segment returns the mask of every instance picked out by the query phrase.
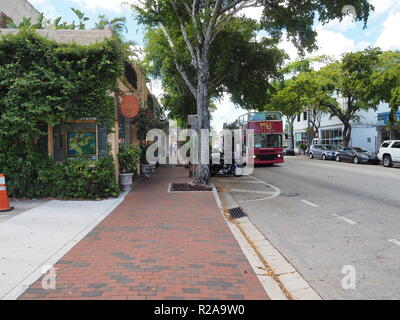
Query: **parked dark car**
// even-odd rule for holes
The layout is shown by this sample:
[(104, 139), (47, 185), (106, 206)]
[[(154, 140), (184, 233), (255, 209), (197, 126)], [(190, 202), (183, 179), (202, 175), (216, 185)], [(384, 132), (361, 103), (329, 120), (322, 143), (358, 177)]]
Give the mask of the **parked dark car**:
[(341, 149), (337, 151), (335, 156), (335, 160), (339, 162), (341, 161), (345, 161), (352, 162), (356, 164), (365, 163), (379, 164), (380, 162), (378, 158), (376, 153), (373, 153), (363, 148), (355, 147), (347, 147)]
[(317, 158), (325, 160), (334, 160), (336, 155), (337, 147), (329, 145), (328, 145), (315, 144), (310, 146), (310, 149), (308, 153), (310, 159)]
[(295, 150), (287, 147), (284, 147), (283, 152), (284, 155), (289, 156), (295, 156)]

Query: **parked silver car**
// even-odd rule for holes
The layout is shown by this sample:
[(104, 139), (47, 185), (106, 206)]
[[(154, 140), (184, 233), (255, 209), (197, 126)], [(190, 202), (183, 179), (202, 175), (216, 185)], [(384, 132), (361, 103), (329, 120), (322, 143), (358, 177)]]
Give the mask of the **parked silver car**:
[(336, 146), (328, 145), (317, 144), (312, 144), (308, 153), (310, 159), (317, 158), (324, 160), (334, 160), (337, 149), (337, 147)]

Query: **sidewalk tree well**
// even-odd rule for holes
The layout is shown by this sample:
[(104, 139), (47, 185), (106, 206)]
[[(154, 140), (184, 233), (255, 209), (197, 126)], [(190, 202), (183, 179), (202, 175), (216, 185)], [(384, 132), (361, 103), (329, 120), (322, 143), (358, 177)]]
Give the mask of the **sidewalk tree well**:
[[(41, 37), (32, 30), (22, 30), (17, 34), (0, 37), (0, 168), (7, 177), (10, 197), (37, 197), (37, 191), (43, 186), (38, 177), (43, 174), (43, 170), (53, 170), (54, 161), (48, 158), (47, 141), (48, 125), (54, 126), (61, 125), (66, 121), (85, 119), (96, 119), (97, 123), (111, 132), (114, 125), (115, 107), (114, 99), (109, 93), (115, 91), (118, 77), (122, 76), (124, 54), (122, 41), (118, 38), (108, 39), (101, 43), (85, 46), (74, 44), (60, 44)], [(112, 178), (108, 174), (110, 186), (115, 178), (115, 170)], [(104, 177), (103, 171), (95, 171)], [(86, 194), (80, 194), (79, 198), (84, 198)], [(89, 167), (93, 164), (85, 163)], [(45, 196), (54, 196), (52, 193)], [(110, 194), (116, 194), (113, 190)]]
[[(372, 7), (367, 0), (306, 0), (302, 1), (270, 0), (185, 0), (181, 1), (173, 0), (140, 0), (137, 5), (133, 5), (134, 10), (138, 13), (138, 20), (149, 29), (159, 29), (163, 34), (172, 53), (170, 64), (174, 65), (196, 101), (196, 108), (198, 119), (198, 130), (210, 128), (210, 117), (209, 108), (211, 96), (210, 90), (214, 68), (210, 63), (213, 44), (217, 43), (218, 36), (225, 30), (234, 17), (240, 14), (245, 8), (257, 7), (264, 12), (261, 25), (275, 40), (279, 40), (286, 30), (287, 35), (301, 51), (311, 50), (315, 48), (316, 33), (313, 27), (317, 17), (320, 22), (324, 23), (336, 18), (341, 19), (350, 12), (343, 11), (344, 6), (353, 5), (355, 9), (355, 20), (367, 22)], [(197, 166), (193, 183), (201, 185), (208, 185), (210, 181), (209, 165), (202, 164)], [(200, 146), (199, 155), (201, 160), (201, 152), (206, 153), (209, 148)], [(248, 86), (258, 86), (262, 81), (248, 83)], [(238, 69), (247, 67), (238, 65)], [(186, 54), (182, 55), (182, 50), (185, 50)], [(229, 92), (235, 96), (237, 92)]]

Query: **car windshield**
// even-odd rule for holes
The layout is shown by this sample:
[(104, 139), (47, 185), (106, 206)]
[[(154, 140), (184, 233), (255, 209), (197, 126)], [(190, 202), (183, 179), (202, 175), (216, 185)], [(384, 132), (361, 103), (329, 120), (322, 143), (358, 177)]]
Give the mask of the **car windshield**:
[(255, 134), (254, 137), (254, 147), (257, 148), (278, 148), (282, 147), (282, 136), (278, 134)]
[(359, 152), (365, 153), (369, 153), (371, 152), (367, 150), (362, 148), (354, 147), (356, 148), (353, 148), (354, 151)]

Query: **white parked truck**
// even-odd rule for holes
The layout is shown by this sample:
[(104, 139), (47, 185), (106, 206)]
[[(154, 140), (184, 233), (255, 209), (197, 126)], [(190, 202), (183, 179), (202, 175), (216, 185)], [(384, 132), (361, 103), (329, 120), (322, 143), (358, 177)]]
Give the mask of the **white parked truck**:
[(392, 167), (394, 163), (400, 163), (400, 140), (390, 140), (388, 141), (384, 141), (381, 146), (379, 150), (378, 157), (383, 163), (384, 167)]

